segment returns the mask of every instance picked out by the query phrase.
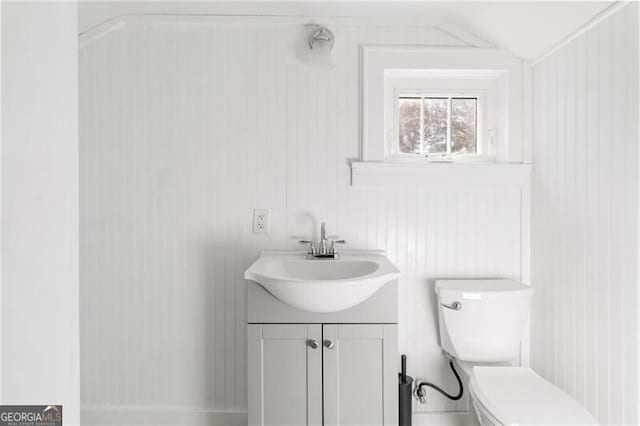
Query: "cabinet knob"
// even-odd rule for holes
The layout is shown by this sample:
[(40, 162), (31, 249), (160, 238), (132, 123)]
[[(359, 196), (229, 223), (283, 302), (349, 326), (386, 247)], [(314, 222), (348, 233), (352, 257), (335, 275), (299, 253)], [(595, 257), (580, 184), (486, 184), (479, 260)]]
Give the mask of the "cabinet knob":
[(317, 349), (319, 346), (319, 344), (317, 340), (313, 339), (309, 339), (308, 341), (307, 339), (307, 345), (311, 347), (313, 349)]
[(328, 349), (332, 349), (335, 345), (333, 344), (335, 343), (330, 340), (324, 340), (324, 346)]

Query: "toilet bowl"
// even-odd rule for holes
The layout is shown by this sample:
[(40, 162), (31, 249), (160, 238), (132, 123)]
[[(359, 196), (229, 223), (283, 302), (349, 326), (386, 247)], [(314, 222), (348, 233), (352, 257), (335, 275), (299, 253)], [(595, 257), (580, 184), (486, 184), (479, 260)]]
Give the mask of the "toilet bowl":
[(435, 289), (438, 299), (438, 308), (440, 343), (443, 350), (453, 357), (469, 395), (471, 415), (476, 425), (555, 425), (568, 424), (597, 425), (596, 420), (576, 401), (566, 393), (541, 377), (530, 368), (516, 366), (521, 339), (528, 319), (532, 289), (513, 280), (437, 280)]
[(474, 367), (468, 387), (477, 422), (481, 425), (597, 425), (596, 420), (576, 401), (566, 393), (542, 378), (531, 369), (526, 367)]

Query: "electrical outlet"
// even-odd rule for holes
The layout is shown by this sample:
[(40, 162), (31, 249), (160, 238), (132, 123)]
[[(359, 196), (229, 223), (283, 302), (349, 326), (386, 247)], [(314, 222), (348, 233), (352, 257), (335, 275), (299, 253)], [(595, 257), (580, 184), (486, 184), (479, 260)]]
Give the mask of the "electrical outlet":
[(269, 233), (269, 209), (254, 209), (253, 214), (253, 233)]

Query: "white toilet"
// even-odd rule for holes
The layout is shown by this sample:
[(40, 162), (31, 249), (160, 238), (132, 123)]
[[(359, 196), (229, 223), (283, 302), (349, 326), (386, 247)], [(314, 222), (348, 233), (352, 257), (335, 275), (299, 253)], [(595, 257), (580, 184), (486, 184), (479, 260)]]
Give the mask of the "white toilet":
[(517, 362), (521, 339), (528, 319), (532, 290), (523, 284), (510, 280), (437, 280), (435, 288), (438, 300), (440, 342), (442, 349), (453, 357), (462, 374), (465, 387), (469, 393), (473, 420), (480, 425), (559, 425), (566, 424), (597, 425), (596, 420), (576, 401), (567, 394), (538, 375), (531, 368), (511, 366)]

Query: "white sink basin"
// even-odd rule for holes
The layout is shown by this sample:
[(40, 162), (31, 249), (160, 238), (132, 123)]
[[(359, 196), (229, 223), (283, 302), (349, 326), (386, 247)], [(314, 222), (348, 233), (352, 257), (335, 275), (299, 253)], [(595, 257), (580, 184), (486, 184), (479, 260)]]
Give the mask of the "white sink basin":
[(245, 279), (254, 281), (261, 285), (274, 296), (286, 304), (304, 311), (323, 313), (334, 312), (350, 308), (366, 300), (385, 284), (399, 277), (399, 271), (387, 258), (382, 251), (340, 252), (341, 259), (305, 260), (306, 254), (301, 252), (267, 251), (262, 253), (258, 260), (245, 271)]

